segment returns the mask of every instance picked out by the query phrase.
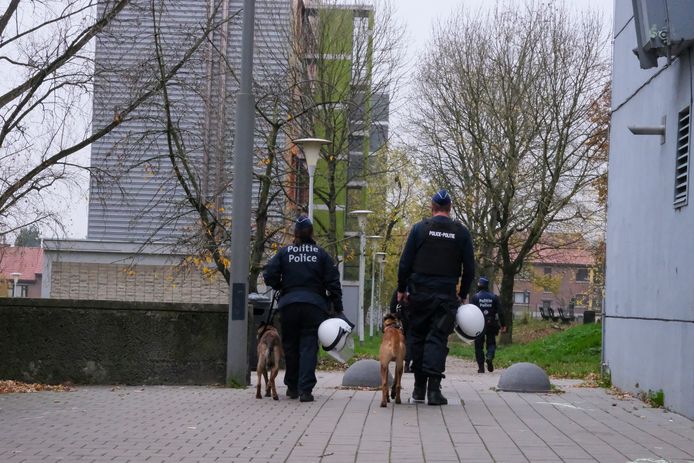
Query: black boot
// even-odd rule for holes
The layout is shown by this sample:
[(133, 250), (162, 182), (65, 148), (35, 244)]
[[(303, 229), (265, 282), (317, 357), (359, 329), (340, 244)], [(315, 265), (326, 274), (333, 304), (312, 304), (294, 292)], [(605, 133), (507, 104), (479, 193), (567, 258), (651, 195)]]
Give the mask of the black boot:
[(440, 383), (441, 383), (441, 377), (428, 377), (427, 394), (427, 401), (429, 405), (447, 405), (448, 403), (447, 399), (442, 395)]
[(488, 359), (486, 362), (487, 368), (489, 372), (493, 372), (494, 371), (494, 367), (493, 364), (492, 359)]
[(478, 373), (484, 373), (485, 371), (484, 366), (484, 362), (478, 362)]
[(412, 393), (412, 400), (416, 402), (424, 402), (426, 397), (427, 377), (423, 373), (414, 371), (414, 375), (415, 379), (414, 389)]

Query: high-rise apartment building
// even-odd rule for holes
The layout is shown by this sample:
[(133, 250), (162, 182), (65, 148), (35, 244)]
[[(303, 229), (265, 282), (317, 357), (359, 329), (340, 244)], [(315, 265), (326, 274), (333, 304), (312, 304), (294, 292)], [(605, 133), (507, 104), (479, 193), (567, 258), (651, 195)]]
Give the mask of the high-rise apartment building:
[[(150, 2), (139, 0), (131, 3), (96, 41), (93, 119), (95, 128), (107, 124), (146, 87), (147, 78), (159, 70), (154, 51), (154, 16), (157, 22), (166, 66), (171, 67), (188, 51), (214, 12), (215, 26), (209, 37), (183, 66), (168, 86), (173, 118), (179, 129), (191, 164), (192, 174), (203, 196), (217, 208), (231, 213), (232, 153), (236, 82), (234, 72), (239, 69), (241, 49), (242, 0), (175, 0), (154, 3), (158, 9), (152, 13)], [(91, 158), (92, 176), (90, 190), (88, 240), (174, 241), (196, 222), (195, 213), (187, 203), (181, 187), (175, 179), (168, 156), (165, 119), (161, 98), (157, 97), (144, 105), (112, 132), (93, 144)], [(273, 85), (273, 80), (285, 80), (291, 0), (257, 0), (256, 5), (256, 25), (254, 59), (254, 77), (258, 85)], [(257, 124), (258, 144), (262, 143), (262, 120)]]

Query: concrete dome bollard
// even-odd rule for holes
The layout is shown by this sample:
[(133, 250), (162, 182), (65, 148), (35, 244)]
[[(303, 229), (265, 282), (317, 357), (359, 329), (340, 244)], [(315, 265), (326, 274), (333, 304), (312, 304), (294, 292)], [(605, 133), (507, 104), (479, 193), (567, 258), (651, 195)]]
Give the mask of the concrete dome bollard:
[[(381, 387), (380, 365), (379, 361), (371, 359), (363, 359), (356, 362), (345, 371), (342, 382), (342, 386), (349, 387)], [(392, 386), (393, 378), (389, 371), (388, 376), (388, 384)]]
[(547, 374), (542, 368), (532, 363), (522, 362), (514, 364), (503, 372), (500, 377), (497, 388), (498, 390), (510, 392), (527, 392), (534, 393), (551, 391), (551, 385)]

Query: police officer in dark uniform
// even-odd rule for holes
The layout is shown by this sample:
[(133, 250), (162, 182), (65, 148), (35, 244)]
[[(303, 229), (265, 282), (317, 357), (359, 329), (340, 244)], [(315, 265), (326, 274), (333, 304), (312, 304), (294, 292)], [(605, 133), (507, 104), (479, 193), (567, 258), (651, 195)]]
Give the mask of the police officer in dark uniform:
[(329, 254), (315, 243), (313, 236), (313, 227), (311, 222), (306, 216), (300, 216), (295, 222), (293, 244), (280, 249), (264, 268), (263, 275), (266, 284), (281, 292), (278, 304), (281, 316), (282, 342), (285, 355), (286, 368), (284, 382), (287, 387), (287, 396), (294, 399), (299, 397), (301, 402), (310, 402), (314, 400), (312, 391), (316, 383), (315, 369), (317, 364), (318, 342), (317, 329), (328, 316), (331, 303), (335, 313), (341, 314), (343, 310), (339, 271)]
[[(432, 197), (431, 209), (433, 216), (414, 225), (409, 235), (400, 260), (398, 274), (398, 301), (407, 302), (410, 319), (410, 341), (415, 379), (415, 386), (411, 397), (415, 401), (424, 401), (426, 391), (427, 402), (431, 405), (446, 405), (448, 400), (442, 395), (440, 388), (441, 381), (444, 376), (448, 337), (453, 331), (458, 304), (465, 300), (474, 276), (474, 256), (471, 236), (466, 227), (450, 218), (451, 198), (446, 190), (441, 190)], [(455, 289), (459, 282), (458, 294)]]
[(486, 359), (486, 363), (489, 373), (494, 370), (493, 363), (496, 347), (496, 338), (501, 326), (501, 331), (505, 332), (506, 328), (498, 296), (489, 291), (489, 280), (483, 276), (479, 278), (478, 287), (478, 292), (472, 297), (470, 302), (480, 308), (484, 315), (485, 319), (485, 327), (483, 333), (475, 339), (475, 352), (478, 365), (478, 373), (485, 373), (484, 367), (485, 357), (484, 353), (485, 337), (487, 350)]

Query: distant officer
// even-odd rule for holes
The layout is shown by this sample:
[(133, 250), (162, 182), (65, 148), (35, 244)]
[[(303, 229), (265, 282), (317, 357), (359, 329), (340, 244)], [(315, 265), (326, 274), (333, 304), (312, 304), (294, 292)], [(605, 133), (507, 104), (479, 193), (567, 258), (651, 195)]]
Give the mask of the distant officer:
[[(423, 401), (426, 396), (429, 405), (446, 405), (448, 400), (442, 395), (440, 388), (441, 381), (444, 376), (448, 337), (453, 331), (458, 304), (467, 298), (468, 291), (474, 277), (474, 256), (471, 236), (466, 227), (450, 218), (451, 198), (446, 190), (441, 190), (432, 197), (431, 205), (432, 217), (415, 224), (409, 235), (400, 260), (398, 274), (398, 291), (397, 298), (399, 302), (409, 302), (408, 308), (410, 320), (409, 339), (408, 347), (411, 347), (415, 382), (412, 398), (416, 401)], [(456, 295), (457, 284), (460, 288)]]
[(505, 332), (506, 328), (498, 296), (489, 291), (489, 281), (486, 277), (481, 276), (478, 283), (478, 292), (472, 297), (470, 302), (480, 308), (484, 315), (485, 319), (485, 327), (483, 333), (475, 339), (475, 352), (478, 365), (478, 373), (485, 373), (484, 364), (485, 358), (484, 351), (485, 337), (487, 350), (486, 359), (486, 364), (489, 372), (494, 371), (493, 360), (495, 355), (496, 345), (496, 337), (499, 332), (499, 328), (501, 325), (501, 332)]
[(282, 341), (285, 354), (286, 368), (284, 382), (287, 387), (287, 396), (293, 399), (299, 397), (301, 402), (310, 402), (314, 400), (312, 391), (317, 382), (315, 372), (317, 362), (318, 340), (317, 331), (319, 326), (328, 316), (330, 303), (338, 314), (343, 311), (341, 286), (339, 272), (332, 259), (313, 239), (313, 227), (311, 222), (306, 216), (300, 216), (295, 223), (293, 244), (280, 249), (264, 268), (263, 275), (266, 284), (281, 292), (278, 305), (281, 315)]

